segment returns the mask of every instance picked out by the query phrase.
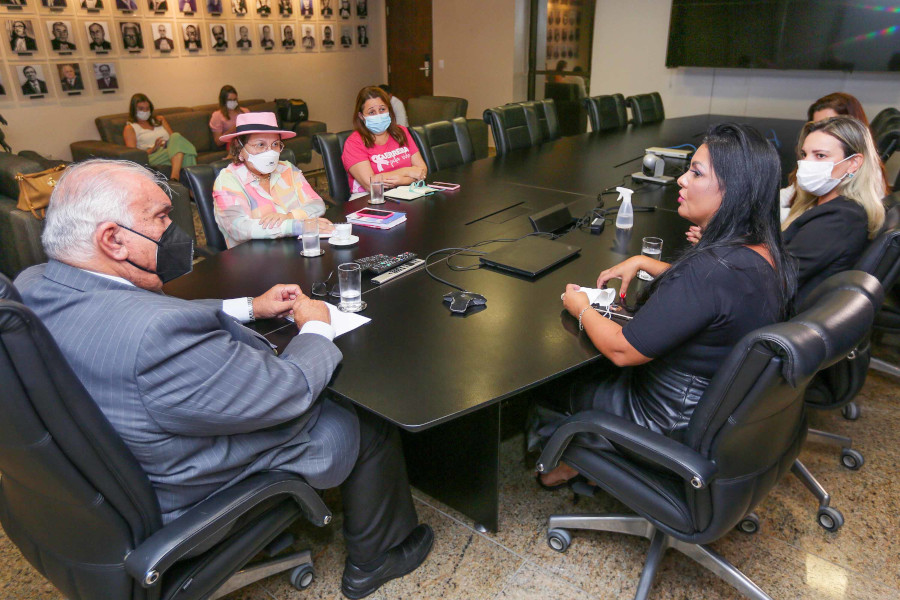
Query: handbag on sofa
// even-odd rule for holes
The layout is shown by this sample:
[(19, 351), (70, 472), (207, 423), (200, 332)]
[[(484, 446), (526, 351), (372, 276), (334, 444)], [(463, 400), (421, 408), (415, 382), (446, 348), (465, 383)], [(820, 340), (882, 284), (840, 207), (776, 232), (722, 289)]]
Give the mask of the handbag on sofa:
[(49, 203), (51, 194), (67, 165), (59, 165), (40, 172), (28, 174), (17, 173), (15, 177), (19, 185), (19, 193), (17, 209), (24, 211), (29, 211), (38, 219), (44, 219), (45, 210)]
[(278, 115), (282, 122), (289, 122), (294, 123), (308, 120), (309, 113), (307, 103), (301, 99), (275, 99)]

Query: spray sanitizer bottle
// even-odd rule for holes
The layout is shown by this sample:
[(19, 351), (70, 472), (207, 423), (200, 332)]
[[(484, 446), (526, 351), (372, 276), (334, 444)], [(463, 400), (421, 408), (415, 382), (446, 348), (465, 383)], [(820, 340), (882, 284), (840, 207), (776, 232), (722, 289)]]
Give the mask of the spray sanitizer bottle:
[(632, 199), (633, 190), (622, 187), (615, 187), (619, 194), (617, 201), (621, 201), (616, 220), (616, 227), (619, 229), (631, 229), (633, 226), (633, 210), (631, 201)]

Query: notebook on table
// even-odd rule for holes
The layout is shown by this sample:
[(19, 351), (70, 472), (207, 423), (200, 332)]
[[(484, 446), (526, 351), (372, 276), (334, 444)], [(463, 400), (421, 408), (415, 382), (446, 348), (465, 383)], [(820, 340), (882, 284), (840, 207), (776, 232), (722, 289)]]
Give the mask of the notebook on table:
[(480, 262), (485, 265), (509, 271), (529, 277), (535, 277), (556, 265), (579, 253), (582, 248), (541, 237), (527, 236), (480, 257)]

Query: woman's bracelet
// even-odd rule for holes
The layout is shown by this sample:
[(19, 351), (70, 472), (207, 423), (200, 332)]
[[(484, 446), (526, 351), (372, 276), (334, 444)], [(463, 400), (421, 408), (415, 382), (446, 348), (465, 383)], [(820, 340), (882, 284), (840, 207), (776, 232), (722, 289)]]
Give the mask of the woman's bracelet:
[(585, 330), (584, 329), (582, 322), (582, 318), (584, 313), (588, 310), (593, 309), (593, 310), (597, 310), (597, 309), (590, 305), (589, 306), (585, 308), (580, 312), (578, 317), (579, 329), (581, 331)]

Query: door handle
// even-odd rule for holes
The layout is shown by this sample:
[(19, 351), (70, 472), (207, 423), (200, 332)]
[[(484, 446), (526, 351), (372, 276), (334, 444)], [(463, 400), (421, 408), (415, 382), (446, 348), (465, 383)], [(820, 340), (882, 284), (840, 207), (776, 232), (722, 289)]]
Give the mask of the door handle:
[(431, 69), (431, 65), (430, 61), (426, 60), (423, 67), (419, 67), (418, 70), (423, 71), (424, 71), (424, 75), (427, 79), (429, 77)]

